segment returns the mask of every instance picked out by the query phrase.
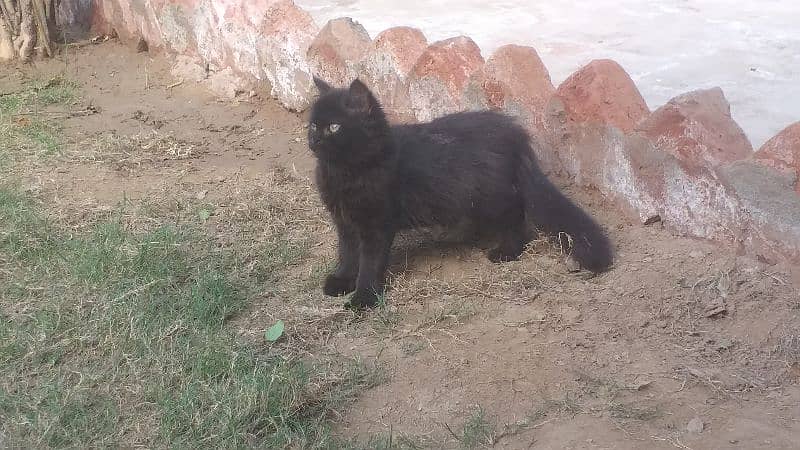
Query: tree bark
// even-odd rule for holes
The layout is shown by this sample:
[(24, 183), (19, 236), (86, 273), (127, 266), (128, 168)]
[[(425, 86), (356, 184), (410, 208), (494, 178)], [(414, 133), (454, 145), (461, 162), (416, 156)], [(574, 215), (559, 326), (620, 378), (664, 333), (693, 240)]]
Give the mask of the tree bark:
[(18, 6), (21, 14), (20, 31), (18, 37), (17, 50), (18, 58), (24, 62), (29, 61), (33, 54), (34, 47), (36, 42), (36, 28), (34, 22), (32, 0), (19, 0)]
[(0, 0), (0, 61), (17, 58), (24, 62), (29, 61), (37, 47), (40, 54), (51, 57), (55, 55), (52, 39), (58, 38), (55, 17), (55, 0)]
[(15, 57), (15, 52), (11, 32), (8, 26), (6, 21), (0, 21), (0, 61), (9, 61)]
[(37, 36), (37, 41), (42, 47), (42, 51), (46, 56), (50, 57), (54, 56), (51, 46), (51, 41), (46, 14), (46, 7), (43, 0), (32, 0), (34, 19), (34, 23), (36, 24)]

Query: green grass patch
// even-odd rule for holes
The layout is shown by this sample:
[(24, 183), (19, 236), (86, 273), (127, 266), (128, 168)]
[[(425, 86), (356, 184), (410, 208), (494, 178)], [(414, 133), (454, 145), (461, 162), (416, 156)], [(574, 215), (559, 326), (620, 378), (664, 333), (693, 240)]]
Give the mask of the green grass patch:
[(20, 90), (0, 96), (0, 150), (0, 167), (8, 165), (7, 159), (20, 155), (51, 155), (57, 153), (60, 147), (60, 127), (52, 121), (46, 119), (41, 113), (43, 109), (55, 105), (69, 105), (77, 99), (77, 87), (75, 83), (60, 77), (56, 77), (46, 81), (36, 80), (25, 83)]
[(19, 90), (4, 93), (0, 98), (0, 116), (16, 114), (22, 112), (31, 112), (43, 107), (60, 104), (65, 105), (73, 103), (77, 98), (77, 83), (59, 76), (46, 80), (30, 80), (24, 83)]
[(242, 271), (236, 247), (219, 248), (203, 233), (201, 224), (161, 225), (145, 231), (129, 229), (114, 213), (82, 232), (68, 232), (48, 220), (41, 205), (8, 183), (0, 185), (0, 398), (0, 433), (12, 448), (137, 446), (191, 448), (287, 448), (333, 448), (339, 446), (329, 432), (330, 413), (346, 404), (360, 391), (381, 382), (380, 373), (360, 362), (351, 360), (302, 361), (285, 359), (264, 345), (243, 342), (226, 322), (249, 306), (248, 295), (266, 280), (275, 281), (282, 270), (304, 255), (306, 244), (278, 235), (259, 253), (255, 274)]

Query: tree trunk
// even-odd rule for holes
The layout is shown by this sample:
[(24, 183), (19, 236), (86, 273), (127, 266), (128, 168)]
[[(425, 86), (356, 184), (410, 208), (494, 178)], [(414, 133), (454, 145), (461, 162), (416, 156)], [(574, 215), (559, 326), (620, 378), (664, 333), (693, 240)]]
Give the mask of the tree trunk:
[(29, 61), (37, 47), (40, 54), (46, 56), (54, 56), (52, 39), (57, 38), (58, 34), (55, 25), (55, 0), (0, 0), (0, 61), (17, 58), (23, 61)]
[(25, 62), (29, 61), (33, 54), (34, 47), (36, 42), (36, 28), (34, 24), (33, 11), (33, 0), (19, 0), (18, 4), (21, 15), (21, 19), (20, 30), (18, 38), (17, 52), (19, 59)]
[(32, 0), (34, 17), (34, 22), (36, 26), (37, 34), (37, 40), (40, 44), (42, 48), (39, 50), (46, 56), (50, 57), (54, 56), (51, 46), (51, 39), (46, 16), (46, 7), (44, 4), (44, 0)]
[(7, 22), (3, 20), (0, 20), (0, 61), (8, 61), (14, 58), (15, 54), (11, 31), (9, 29)]

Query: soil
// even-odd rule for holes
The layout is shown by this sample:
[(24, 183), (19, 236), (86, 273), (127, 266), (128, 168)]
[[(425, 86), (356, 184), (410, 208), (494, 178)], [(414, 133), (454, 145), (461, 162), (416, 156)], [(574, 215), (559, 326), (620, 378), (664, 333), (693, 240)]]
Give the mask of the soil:
[[(323, 336), (304, 334), (302, 323), (294, 326), (298, 344), (309, 355), (344, 353), (380, 363), (388, 375), (386, 382), (365, 392), (336, 421), (337, 435), (365, 440), (376, 434), (401, 436), (438, 449), (478, 444), (503, 448), (679, 448), (710, 449), (797, 448), (800, 437), (800, 269), (786, 265), (771, 265), (739, 255), (724, 246), (674, 235), (660, 223), (646, 226), (623, 219), (594, 193), (574, 189), (564, 180), (557, 181), (607, 228), (618, 252), (613, 270), (595, 277), (569, 273), (560, 255), (544, 242), (536, 242), (519, 262), (497, 265), (487, 262), (483, 250), (412, 235), (395, 245), (392, 287), (386, 306), (358, 317), (340, 314), (342, 299), (325, 298), (316, 286), (292, 307), (310, 309), (339, 324)], [(68, 53), (68, 57), (17, 68), (0, 68), (3, 90), (11, 90), (25, 79), (62, 73), (79, 84), (80, 99), (71, 110), (95, 108), (98, 113), (65, 118), (63, 137), (68, 146), (85, 150), (80, 158), (60, 158), (56, 165), (33, 168), (27, 176), (28, 187), (64, 216), (112, 208), (124, 199), (160, 198), (166, 192), (205, 197), (207, 201), (235, 205), (254, 193), (250, 188), (269, 182), (280, 167), (293, 176), (297, 192), (308, 192), (314, 163), (304, 143), (304, 116), (287, 112), (262, 93), (244, 94), (234, 101), (218, 101), (200, 84), (177, 80), (169, 73), (168, 57), (137, 52), (112, 42)], [(161, 155), (124, 153), (113, 158), (84, 148), (100, 136), (132, 140), (158, 135)], [(314, 199), (305, 213), (318, 222), (313, 263), (323, 268), (334, 251), (333, 236), (325, 214)], [(253, 301), (252, 311), (234, 321), (244, 337), (261, 334), (277, 314), (264, 308), (272, 300), (266, 295)], [(487, 431), (475, 437), (463, 426), (481, 408)], [(307, 265), (295, 271), (292, 282), (314, 282)]]

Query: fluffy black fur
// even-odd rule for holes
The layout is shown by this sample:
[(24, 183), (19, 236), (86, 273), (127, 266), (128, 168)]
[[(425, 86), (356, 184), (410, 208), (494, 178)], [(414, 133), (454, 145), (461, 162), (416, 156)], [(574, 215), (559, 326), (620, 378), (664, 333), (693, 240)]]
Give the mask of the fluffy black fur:
[(482, 233), (494, 236), (499, 244), (487, 255), (492, 262), (516, 260), (531, 237), (527, 225), (531, 222), (537, 230), (560, 237), (561, 245), (586, 269), (597, 272), (607, 269), (612, 264), (612, 249), (609, 241), (595, 221), (567, 198), (543, 175), (534, 158), (528, 133), (509, 117), (495, 112), (466, 112), (449, 115), (423, 124), (391, 126), (374, 96), (362, 82), (354, 80), (348, 89), (334, 89), (324, 81), (314, 78), (321, 95), (312, 107), (308, 135), (310, 149), (318, 160), (316, 174), (317, 186), (338, 232), (338, 266), (325, 280), (323, 291), (328, 295), (344, 295), (355, 291), (350, 300), (350, 307), (372, 306), (383, 292), (390, 249), (396, 232), (411, 228), (454, 225), (467, 219)]

